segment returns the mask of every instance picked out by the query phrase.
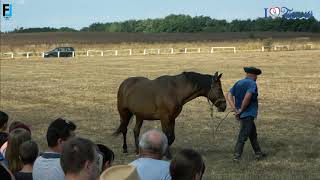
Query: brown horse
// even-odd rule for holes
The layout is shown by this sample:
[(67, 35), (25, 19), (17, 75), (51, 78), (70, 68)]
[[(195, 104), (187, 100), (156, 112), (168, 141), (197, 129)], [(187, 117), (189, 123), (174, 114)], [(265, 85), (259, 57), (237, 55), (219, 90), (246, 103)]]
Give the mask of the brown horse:
[(136, 123), (134, 129), (134, 133), (136, 152), (138, 153), (138, 143), (140, 131), (144, 119), (145, 120), (161, 120), (162, 131), (167, 135), (169, 147), (174, 142), (175, 138), (174, 128), (175, 126), (175, 119), (180, 113), (184, 104), (199, 96), (207, 97), (217, 108), (219, 112), (226, 110), (226, 101), (221, 87), (221, 83), (220, 79), (222, 74), (218, 75), (217, 71), (213, 76), (192, 72), (183, 72), (182, 74), (171, 76), (165, 75), (152, 80), (150, 80), (144, 77), (132, 77), (123, 81), (119, 88), (117, 98), (117, 105), (120, 116), (121, 124), (113, 135), (123, 134), (123, 152), (127, 154), (127, 145), (126, 141), (127, 127), (132, 116), (136, 115)]

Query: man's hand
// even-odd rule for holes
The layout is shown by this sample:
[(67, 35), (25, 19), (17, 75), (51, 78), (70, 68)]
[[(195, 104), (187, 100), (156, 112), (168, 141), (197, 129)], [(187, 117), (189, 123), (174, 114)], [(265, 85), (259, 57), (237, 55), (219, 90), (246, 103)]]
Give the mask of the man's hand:
[(234, 114), (237, 120), (240, 120), (240, 115), (242, 112), (242, 110), (240, 109), (234, 109), (235, 114)]

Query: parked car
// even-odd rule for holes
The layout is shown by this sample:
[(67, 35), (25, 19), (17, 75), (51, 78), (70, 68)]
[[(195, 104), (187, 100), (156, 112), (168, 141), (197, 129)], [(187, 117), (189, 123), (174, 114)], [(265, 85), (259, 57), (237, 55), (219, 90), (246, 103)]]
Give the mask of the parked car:
[(50, 51), (45, 53), (44, 56), (45, 57), (70, 57), (75, 56), (75, 51), (73, 47), (60, 47), (56, 48)]

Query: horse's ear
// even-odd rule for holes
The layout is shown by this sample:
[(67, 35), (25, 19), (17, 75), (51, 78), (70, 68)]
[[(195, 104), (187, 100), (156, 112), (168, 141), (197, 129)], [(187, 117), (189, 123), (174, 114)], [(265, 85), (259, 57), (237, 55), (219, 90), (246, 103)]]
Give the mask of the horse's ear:
[(213, 77), (213, 81), (217, 81), (221, 78), (218, 76), (218, 71), (217, 73), (216, 71)]
[(218, 76), (217, 80), (221, 79), (223, 73), (222, 73)]
[(214, 76), (212, 77), (217, 77), (218, 76), (218, 72), (215, 72)]

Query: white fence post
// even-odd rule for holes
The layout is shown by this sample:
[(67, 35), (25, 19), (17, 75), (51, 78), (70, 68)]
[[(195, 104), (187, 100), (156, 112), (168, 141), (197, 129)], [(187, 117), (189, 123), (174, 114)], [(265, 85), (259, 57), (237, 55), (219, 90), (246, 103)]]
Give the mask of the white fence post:
[(158, 49), (157, 53), (160, 54), (160, 49)]
[(45, 54), (43, 51), (42, 54), (43, 59)]
[(14, 58), (13, 51), (11, 54), (11, 58), (13, 59)]
[(3, 55), (11, 55), (12, 60), (14, 57), (13, 52), (9, 52), (7, 53), (3, 53)]
[(187, 49), (186, 47), (184, 53), (187, 53)]
[(27, 52), (27, 55), (26, 53), (27, 56), (27, 60), (29, 57), (29, 52)]
[(118, 56), (118, 50), (115, 50), (115, 56)]
[(146, 50), (145, 48), (143, 54), (146, 55)]
[(308, 43), (307, 45), (306, 43), (306, 47), (307, 49), (309, 45), (310, 49), (313, 49), (313, 44), (312, 43)]
[(72, 56), (74, 59), (75, 55), (75, 51), (72, 51)]
[(211, 47), (211, 53), (215, 52), (214, 51), (214, 49), (223, 49), (221, 50), (228, 49), (233, 49), (233, 52), (236, 53), (236, 47)]
[(264, 46), (262, 46), (261, 51), (264, 52)]
[(129, 49), (129, 54), (131, 57), (132, 53), (132, 49)]
[(87, 50), (86, 55), (87, 56), (89, 56), (89, 50)]
[(60, 51), (58, 51), (58, 59), (60, 56)]
[(201, 49), (199, 47), (198, 49), (198, 53), (201, 53)]
[(104, 56), (104, 54), (102, 50), (101, 52), (101, 56)]
[(171, 48), (171, 54), (174, 54), (174, 50), (175, 49)]

